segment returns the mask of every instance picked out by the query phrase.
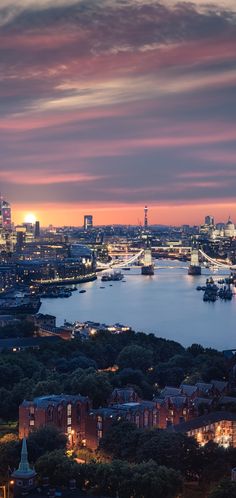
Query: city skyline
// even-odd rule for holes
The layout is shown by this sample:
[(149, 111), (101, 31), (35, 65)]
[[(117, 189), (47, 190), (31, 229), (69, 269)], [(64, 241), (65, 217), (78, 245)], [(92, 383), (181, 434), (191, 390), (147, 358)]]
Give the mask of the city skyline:
[(22, 222), (27, 213), (31, 212), (45, 225), (49, 219), (53, 225), (82, 225), (83, 214), (92, 213), (96, 225), (116, 223), (138, 224), (139, 220), (143, 221), (143, 209), (146, 203), (150, 209), (149, 216), (150, 224), (200, 224), (208, 212), (220, 221), (226, 221), (229, 215), (236, 220), (235, 188), (236, 184), (235, 158), (236, 154), (235, 88), (236, 78), (236, 6), (232, 0), (222, 2), (211, 0), (205, 4), (200, 1), (180, 3), (170, 0), (164, 3), (153, 0), (131, 0), (114, 2), (109, 0), (59, 0), (56, 5), (50, 0), (22, 0), (20, 7), (17, 1), (2, 0), (0, 8), (0, 51), (1, 69), (0, 102), (0, 147), (1, 153), (0, 186), (4, 196), (11, 202), (16, 223)]

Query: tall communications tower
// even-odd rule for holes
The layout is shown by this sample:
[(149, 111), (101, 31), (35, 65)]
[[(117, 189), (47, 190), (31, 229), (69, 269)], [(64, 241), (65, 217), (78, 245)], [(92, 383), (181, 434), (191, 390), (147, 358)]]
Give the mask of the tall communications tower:
[(148, 208), (146, 205), (144, 208), (144, 227), (147, 228), (148, 226)]

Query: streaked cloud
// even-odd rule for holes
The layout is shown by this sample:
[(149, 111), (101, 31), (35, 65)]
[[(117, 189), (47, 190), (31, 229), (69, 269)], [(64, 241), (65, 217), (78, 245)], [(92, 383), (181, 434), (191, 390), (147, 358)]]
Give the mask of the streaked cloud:
[(202, 213), (203, 207), (211, 204), (224, 210), (229, 201), (233, 203), (236, 181), (234, 172), (236, 148), (236, 6), (233, 0), (187, 1), (183, 3), (172, 0), (161, 2), (154, 0), (96, 0), (21, 0), (1, 0), (0, 5), (0, 131), (1, 189), (18, 207), (24, 204), (26, 199), (39, 210), (40, 205), (63, 207), (73, 213), (84, 205), (98, 208), (102, 217), (113, 207), (114, 217), (118, 216), (118, 206), (128, 205), (131, 219), (138, 206), (147, 202), (160, 208), (165, 216), (171, 205), (179, 206), (178, 211), (186, 215), (186, 205), (193, 206)]
[(54, 171), (46, 170), (43, 175), (38, 171), (27, 170), (18, 172), (14, 171), (8, 171), (0, 172), (0, 179), (7, 182), (16, 184), (25, 185), (45, 185), (71, 183), (84, 183), (94, 181), (102, 178), (98, 177), (100, 176), (82, 174), (78, 173), (69, 173), (71, 172), (63, 173), (57, 173)]

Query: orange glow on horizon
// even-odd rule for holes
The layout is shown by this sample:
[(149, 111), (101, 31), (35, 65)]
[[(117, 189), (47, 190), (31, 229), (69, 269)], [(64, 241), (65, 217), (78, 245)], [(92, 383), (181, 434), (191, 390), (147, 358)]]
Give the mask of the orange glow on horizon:
[[(74, 204), (54, 204), (34, 205), (22, 205), (12, 204), (12, 217), (15, 224), (22, 223), (26, 218), (26, 213), (37, 213), (36, 219), (39, 220), (42, 226), (49, 226), (49, 224), (56, 226), (83, 226), (83, 216), (86, 214), (92, 214), (94, 219), (94, 225), (104, 225), (121, 224), (134, 225), (143, 224), (144, 212), (144, 205), (115, 205), (111, 206), (107, 204), (86, 205)], [(229, 213), (232, 219), (236, 221), (236, 202), (226, 202), (219, 204), (210, 203), (198, 204), (189, 204), (177, 205), (179, 204), (148, 205), (149, 209), (148, 218), (150, 224), (174, 225), (178, 226), (183, 224), (198, 225), (204, 222), (204, 217), (209, 214), (215, 217), (216, 222), (223, 222), (228, 220)]]

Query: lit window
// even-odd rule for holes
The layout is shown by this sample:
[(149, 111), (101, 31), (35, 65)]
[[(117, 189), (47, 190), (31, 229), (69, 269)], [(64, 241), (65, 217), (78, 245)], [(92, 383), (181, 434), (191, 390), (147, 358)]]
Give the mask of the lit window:
[(100, 440), (103, 436), (103, 434), (102, 430), (99, 430), (97, 433), (98, 440), (99, 438)]

